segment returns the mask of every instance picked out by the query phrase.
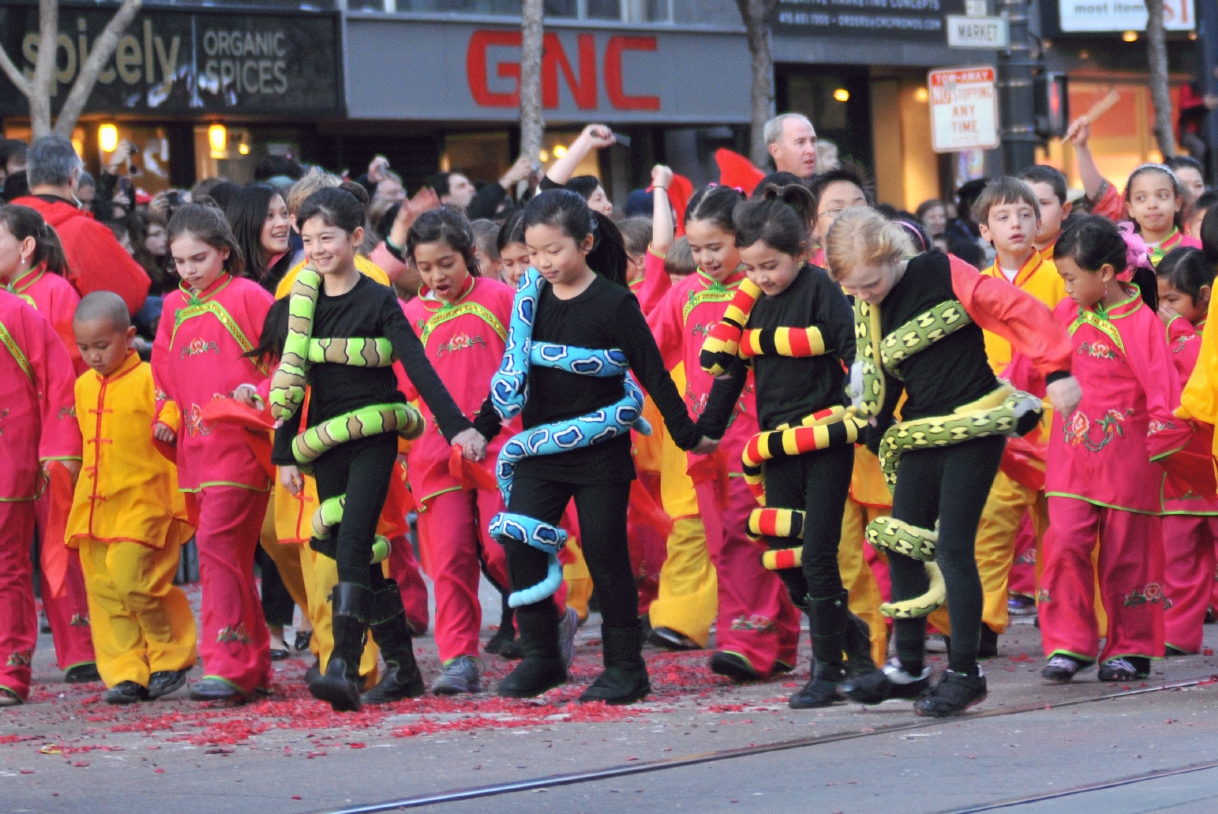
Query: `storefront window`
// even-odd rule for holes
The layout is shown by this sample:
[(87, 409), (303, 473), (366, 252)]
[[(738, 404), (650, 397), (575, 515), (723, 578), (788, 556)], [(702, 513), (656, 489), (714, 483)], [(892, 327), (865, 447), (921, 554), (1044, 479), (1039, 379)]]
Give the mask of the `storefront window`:
[[(739, 14), (732, 0), (544, 0), (545, 16), (559, 18), (659, 23), (685, 22), (739, 26)], [(520, 17), (522, 0), (347, 0), (346, 9), (353, 12), (444, 13)]]
[(678, 24), (695, 24), (729, 26), (735, 27), (742, 25), (742, 19), (735, 0), (669, 0), (672, 8), (672, 21)]

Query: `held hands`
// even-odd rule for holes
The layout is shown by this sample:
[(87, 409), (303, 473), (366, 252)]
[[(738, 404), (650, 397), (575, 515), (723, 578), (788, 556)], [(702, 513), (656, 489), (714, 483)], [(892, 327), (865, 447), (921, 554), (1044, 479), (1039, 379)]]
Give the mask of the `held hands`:
[(175, 431), (163, 423), (158, 422), (153, 429), (153, 437), (157, 440), (167, 444), (175, 444), (177, 436)]
[(303, 476), (297, 466), (293, 465), (279, 466), (279, 475), (280, 483), (288, 490), (291, 495), (296, 496), (302, 491), (304, 483)]
[(1077, 379), (1073, 375), (1069, 377), (1057, 380), (1047, 386), (1046, 394), (1055, 411), (1065, 419), (1074, 413), (1080, 403), (1082, 395), (1082, 389)]
[(657, 189), (663, 189), (667, 191), (670, 187), (673, 180), (673, 172), (671, 168), (665, 165), (656, 164), (652, 169), (651, 174), (652, 186)]
[(484, 436), (475, 429), (471, 427), (455, 436), (452, 443), (459, 445), (462, 449), (462, 454), (465, 459), (476, 462), (480, 462), (486, 458), (488, 445)]
[(708, 455), (712, 454), (718, 450), (720, 443), (720, 439), (712, 439), (706, 436), (702, 436), (698, 443), (690, 452), (694, 454)]

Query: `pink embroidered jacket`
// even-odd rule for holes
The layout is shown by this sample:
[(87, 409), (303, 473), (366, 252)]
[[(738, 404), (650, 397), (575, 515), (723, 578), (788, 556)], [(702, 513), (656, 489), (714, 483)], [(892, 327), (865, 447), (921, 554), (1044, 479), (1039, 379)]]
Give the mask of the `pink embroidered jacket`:
[(82, 441), (74, 409), (74, 375), (70, 357), (50, 322), (16, 295), (0, 289), (0, 462), (0, 502), (33, 500), (40, 490), (39, 469), (40, 461), (81, 459)]
[[(459, 299), (450, 304), (419, 296), (403, 304), (404, 313), (424, 346), (429, 360), (461, 411), (472, 420), (478, 413), (489, 394), (491, 380), (502, 360), (515, 295), (510, 287), (496, 280), (470, 276)], [(449, 472), (450, 447), (426, 403), (419, 400), (418, 405), (427, 421), (425, 432), (412, 443), (408, 456), (408, 479), (416, 501), (423, 506), (436, 495), (463, 488)], [(518, 418), (510, 422), (490, 444), (483, 465), (492, 476), (499, 449), (521, 426)], [(400, 387), (409, 401), (417, 401), (419, 397), (400, 365), (396, 365)]]
[(1109, 309), (1081, 310), (1071, 299), (1063, 300), (1053, 314), (1071, 333), (1073, 353), (1072, 371), (1082, 385), (1083, 397), (1076, 411), (1068, 416), (1054, 415), (1046, 472), (1046, 493), (1050, 496), (1078, 498), (1096, 504), (1139, 513), (1158, 514), (1161, 510), (1159, 487), (1164, 470), (1155, 462), (1184, 447), (1193, 433), (1187, 423), (1175, 417), (1172, 410), (1179, 402), (1180, 385), (1159, 317), (1145, 306), (1135, 287), (1126, 287), (1127, 299)]
[(202, 419), (202, 407), (214, 399), (230, 396), (240, 384), (260, 385), (270, 374), (243, 355), (255, 346), (274, 298), (252, 280), (234, 277), (224, 273), (201, 295), (183, 288), (166, 295), (153, 351), (152, 364), (157, 406), (155, 420), (177, 431), (176, 458), (180, 490), (194, 493), (208, 486), (235, 486), (261, 491), (269, 489), (270, 480), (254, 454), (242, 428), (232, 423), (205, 424)]
[[(699, 354), (710, 331), (722, 318), (745, 275), (738, 271), (720, 283), (699, 270), (670, 289), (647, 319), (667, 368), (671, 371), (683, 362), (686, 385), (684, 395), (689, 414), (696, 421), (705, 410), (714, 380), (700, 365)], [(741, 454), (747, 441), (759, 431), (752, 369), (720, 447), (726, 455), (731, 473), (741, 473)], [(704, 456), (689, 455), (691, 468)]]

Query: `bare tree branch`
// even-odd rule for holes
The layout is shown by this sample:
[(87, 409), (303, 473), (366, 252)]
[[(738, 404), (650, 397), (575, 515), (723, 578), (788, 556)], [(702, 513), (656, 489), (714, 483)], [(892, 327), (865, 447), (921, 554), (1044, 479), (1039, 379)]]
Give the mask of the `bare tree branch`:
[[(93, 44), (87, 60), (82, 64), (68, 96), (55, 123), (54, 133), (69, 137), (96, 83), (98, 76), (107, 60), (113, 55), (121, 35), (130, 24), (142, 6), (143, 0), (124, 0), (122, 5)], [(152, 77), (147, 78), (151, 85)]]
[(32, 87), (30, 83), (12, 61), (4, 48), (0, 44), (0, 66), (10, 80), (24, 96), (29, 97), (32, 92)]

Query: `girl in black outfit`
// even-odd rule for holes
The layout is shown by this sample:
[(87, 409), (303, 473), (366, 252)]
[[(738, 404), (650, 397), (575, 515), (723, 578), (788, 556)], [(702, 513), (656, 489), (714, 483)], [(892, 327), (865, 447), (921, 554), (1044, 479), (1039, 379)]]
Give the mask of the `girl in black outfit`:
[[(818, 329), (824, 350), (814, 355), (794, 356), (766, 353), (753, 359), (759, 427), (763, 432), (800, 425), (807, 416), (846, 404), (845, 367), (852, 364), (855, 354), (853, 312), (845, 296), (823, 269), (804, 263), (808, 253), (808, 224), (814, 205), (811, 195), (802, 185), (769, 186), (759, 199), (739, 203), (734, 210), (735, 239), (747, 276), (762, 292), (745, 326), (746, 330)], [(840, 700), (838, 686), (847, 676), (842, 650), (847, 650), (852, 675), (875, 671), (866, 624), (849, 612), (837, 560), (843, 514), (853, 469), (854, 445), (847, 442), (803, 454), (771, 458), (763, 464), (766, 506), (804, 511), (802, 567), (779, 570), (795, 604), (809, 613), (814, 665), (810, 682), (789, 700), (793, 708), (822, 707)], [(747, 379), (747, 367), (736, 358), (716, 383), (699, 426), (711, 438), (720, 438)], [(780, 537), (770, 541), (774, 547), (787, 547)]]
[[(334, 650), (323, 674), (309, 685), (312, 694), (340, 711), (358, 709), (362, 703), (383, 703), (424, 693), (397, 584), (383, 576), (381, 565), (370, 565), (376, 528), (396, 465), (398, 438), (392, 431), (345, 442), (325, 452), (312, 463), (320, 501), (346, 494), (343, 521), (330, 533), (333, 549), (321, 552), (336, 558), (339, 581), (332, 594)], [(322, 277), (311, 334), (314, 339), (387, 337), (417, 391), (432, 410), (446, 439), (462, 446), (465, 456), (478, 461), (486, 455), (486, 441), (461, 412), (431, 365), (392, 290), (361, 274), (354, 265), (356, 250), (363, 240), (364, 204), (342, 187), (316, 191), (303, 204), (297, 218), (310, 264)], [(309, 421), (311, 426), (370, 405), (405, 403), (392, 367), (362, 367), (318, 362), (307, 369), (310, 388)], [(304, 485), (290, 446), (301, 424), (299, 409), (276, 431), (273, 460), (280, 468), (281, 482), (295, 495)], [(381, 683), (361, 697), (358, 670), (364, 634), (369, 625), (388, 665)]]
[[(525, 237), (533, 265), (546, 280), (538, 300), (532, 336), (533, 340), (591, 349), (621, 349), (640, 385), (654, 398), (675, 443), (684, 450), (713, 451), (716, 444), (703, 441), (667, 371), (638, 303), (625, 284), (626, 257), (619, 232), (607, 218), (591, 212), (582, 197), (564, 189), (542, 192), (529, 203), (524, 215)], [(626, 517), (631, 481), (636, 477), (628, 433), (598, 445), (521, 460), (514, 476), (509, 511), (557, 525), (570, 499), (576, 501), (583, 551), (601, 603), (604, 670), (579, 700), (622, 704), (636, 702), (651, 691), (642, 654), (637, 589), (628, 554)], [(623, 377), (597, 378), (533, 365), (528, 376), (528, 394), (521, 418), (526, 429), (550, 422), (567, 421), (614, 404), (624, 397)], [(525, 656), (520, 665), (497, 686), (499, 695), (532, 698), (567, 681), (567, 672), (559, 651), (557, 608), (551, 597), (517, 609), (516, 620)], [(547, 554), (505, 537), (504, 544), (514, 591), (539, 583), (547, 575)]]

